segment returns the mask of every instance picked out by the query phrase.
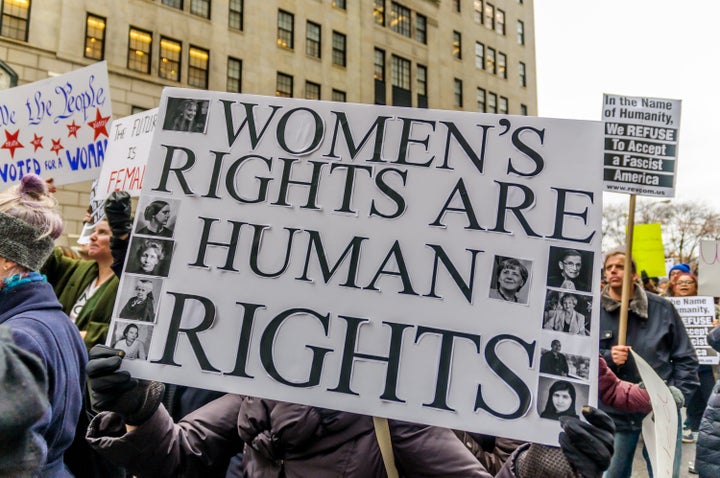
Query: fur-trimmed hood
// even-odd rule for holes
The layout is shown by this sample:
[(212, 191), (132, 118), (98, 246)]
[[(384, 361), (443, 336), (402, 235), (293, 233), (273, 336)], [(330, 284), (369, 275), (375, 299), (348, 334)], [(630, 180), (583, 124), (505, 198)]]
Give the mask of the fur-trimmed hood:
[[(641, 284), (636, 281), (634, 284), (634, 292), (629, 305), (629, 310), (631, 311), (639, 317), (646, 320), (648, 319), (648, 299), (647, 294)], [(607, 286), (602, 290), (601, 301), (602, 307), (608, 312), (612, 312), (620, 308), (621, 304), (619, 300), (616, 300), (609, 295), (609, 286)]]

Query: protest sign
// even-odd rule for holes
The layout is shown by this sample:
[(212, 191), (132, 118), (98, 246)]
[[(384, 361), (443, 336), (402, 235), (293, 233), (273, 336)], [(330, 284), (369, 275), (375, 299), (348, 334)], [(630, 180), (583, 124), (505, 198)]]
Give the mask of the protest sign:
[[(598, 291), (601, 208), (601, 123), (325, 102), (165, 88), (108, 342), (131, 351), (123, 365), (137, 377), (537, 441), (556, 444), (561, 414), (578, 414), (581, 405), (597, 401)], [(550, 348), (555, 338), (574, 355), (572, 376), (539, 372), (540, 350)], [(139, 338), (128, 341), (123, 332), (131, 323), (139, 327)], [(175, 121), (175, 111), (193, 110), (192, 121)], [(558, 283), (549, 280), (556, 275), (566, 278)]]
[(643, 383), (650, 396), (653, 412), (645, 417), (642, 423), (643, 439), (648, 449), (648, 455), (651, 461), (654, 476), (672, 478), (675, 449), (677, 441), (678, 413), (677, 406), (668, 387), (649, 364), (640, 356), (631, 350), (632, 355)]
[(65, 74), (0, 92), (0, 127), (4, 134), (0, 133), (0, 189), (19, 181), (25, 174), (32, 173), (48, 178), (52, 177), (56, 185), (68, 184), (97, 178), (106, 152), (111, 116), (111, 102), (106, 62), (99, 63)]
[(707, 335), (713, 327), (713, 321), (715, 318), (715, 311), (713, 297), (695, 296), (688, 297), (668, 297), (675, 307), (684, 323), (688, 334), (697, 354), (700, 364), (718, 364), (718, 358), (717, 351), (707, 343)]
[(662, 241), (661, 225), (657, 223), (652, 224), (634, 224), (634, 238), (632, 246), (632, 257), (636, 262), (638, 272), (645, 271), (649, 277), (661, 277), (666, 276), (664, 247)]
[(701, 240), (699, 246), (698, 269), (698, 293), (702, 295), (707, 295), (715, 297), (720, 296), (720, 241), (714, 240)]
[(134, 115), (118, 119), (113, 122), (104, 162), (98, 180), (96, 195), (97, 200), (104, 200), (112, 191), (126, 191), (132, 196), (139, 196), (147, 162), (149, 150), (156, 123), (158, 109), (154, 108)]
[(624, 96), (605, 94), (603, 103), (604, 149), (604, 176), (605, 191), (651, 196), (674, 197), (681, 101), (677, 100)]

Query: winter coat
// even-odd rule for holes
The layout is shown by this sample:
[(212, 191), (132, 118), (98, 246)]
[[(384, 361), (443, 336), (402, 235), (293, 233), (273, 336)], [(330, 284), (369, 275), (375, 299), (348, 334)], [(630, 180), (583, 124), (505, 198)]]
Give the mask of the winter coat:
[[(69, 315), (77, 300), (89, 284), (93, 282), (98, 275), (98, 264), (94, 261), (90, 261), (73, 259), (63, 256), (61, 249), (56, 248), (41, 270), (45, 274), (52, 285), (65, 313)], [(88, 351), (93, 345), (105, 342), (117, 292), (119, 281), (117, 276), (113, 276), (103, 283), (83, 307), (75, 322), (78, 329), (86, 332), (84, 340)]]
[(625, 412), (638, 413), (646, 414), (652, 410), (652, 406), (648, 392), (636, 384), (620, 380), (612, 371), (603, 357), (599, 356), (599, 379), (598, 388), (600, 401), (604, 404)]
[[(699, 427), (696, 449), (695, 467), (701, 478), (720, 477), (720, 380), (718, 380), (709, 399)], [(716, 327), (707, 335), (708, 343), (720, 353), (720, 327)]]
[(17, 345), (39, 357), (48, 374), (48, 398), (50, 406), (44, 415), (33, 427), (36, 438), (42, 441), (47, 448), (47, 456), (41, 476), (46, 477), (60, 477), (71, 476), (63, 464), (63, 454), (72, 442), (82, 405), (87, 352), (76, 327), (63, 311), (50, 285), (43, 281), (22, 284), (0, 291), (0, 324), (9, 326), (12, 330), (14, 340)]
[[(676, 310), (669, 301), (646, 291), (636, 284), (634, 288), (634, 294), (629, 304), (626, 343), (649, 364), (668, 385), (673, 385), (680, 389), (687, 402), (699, 385), (699, 381), (697, 373), (698, 361), (694, 348), (688, 337), (686, 330)], [(641, 380), (631, 355), (626, 364), (618, 367), (611, 360), (611, 347), (618, 344), (618, 320), (620, 309), (620, 302), (610, 297), (606, 287), (601, 297), (600, 332), (600, 352), (613, 372), (622, 380), (638, 384)], [(645, 413), (626, 413), (604, 404), (601, 408), (613, 418), (617, 431), (640, 431)]]
[[(162, 405), (148, 421), (127, 433), (120, 415), (105, 411), (94, 418), (88, 430), (87, 438), (91, 446), (115, 463), (121, 464), (139, 477), (222, 476), (229, 460), (245, 444), (244, 464), (246, 476), (261, 478), (328, 478), (332, 477), (383, 478), (386, 474), (371, 417), (301, 405), (227, 394), (174, 424)], [(396, 464), (402, 476), (411, 477), (457, 476), (490, 478), (491, 476), (452, 431), (442, 428), (389, 420), (390, 430)], [(508, 470), (513, 464), (512, 457), (497, 476), (514, 477)]]

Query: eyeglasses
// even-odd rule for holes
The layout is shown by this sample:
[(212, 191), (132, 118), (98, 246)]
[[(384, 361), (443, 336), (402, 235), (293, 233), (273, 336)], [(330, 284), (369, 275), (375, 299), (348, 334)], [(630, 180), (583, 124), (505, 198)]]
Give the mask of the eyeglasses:
[(676, 285), (695, 285), (695, 281), (689, 280), (683, 280), (682, 281), (678, 281), (677, 280)]
[(580, 269), (582, 264), (578, 262), (579, 263), (563, 261), (563, 264), (568, 267), (571, 268)]

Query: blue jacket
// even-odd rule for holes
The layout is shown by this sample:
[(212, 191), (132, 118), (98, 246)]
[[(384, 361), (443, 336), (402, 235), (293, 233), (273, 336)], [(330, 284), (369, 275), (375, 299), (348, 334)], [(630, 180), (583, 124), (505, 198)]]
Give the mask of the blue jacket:
[[(701, 477), (715, 477), (720, 476), (720, 379), (716, 384), (710, 397), (705, 411), (700, 424), (696, 449), (695, 467)], [(715, 327), (708, 335), (708, 343), (714, 348), (720, 352), (720, 327)]]
[(47, 370), (49, 387), (48, 396), (50, 406), (44, 415), (33, 427), (35, 438), (46, 446), (46, 462), (40, 474), (44, 477), (63, 477), (72, 476), (63, 464), (63, 454), (73, 441), (78, 420), (83, 404), (84, 376), (88, 353), (76, 327), (62, 310), (51, 285), (46, 282), (31, 282), (0, 290), (0, 324), (8, 325), (12, 330), (14, 340), (18, 346), (38, 356)]

